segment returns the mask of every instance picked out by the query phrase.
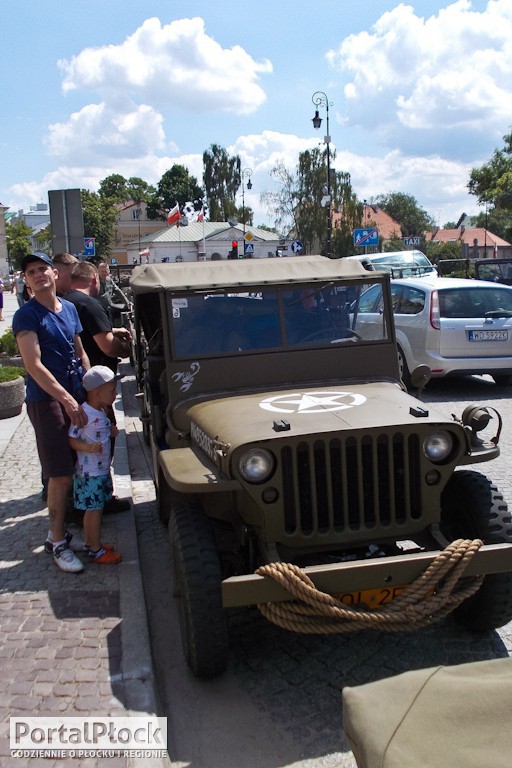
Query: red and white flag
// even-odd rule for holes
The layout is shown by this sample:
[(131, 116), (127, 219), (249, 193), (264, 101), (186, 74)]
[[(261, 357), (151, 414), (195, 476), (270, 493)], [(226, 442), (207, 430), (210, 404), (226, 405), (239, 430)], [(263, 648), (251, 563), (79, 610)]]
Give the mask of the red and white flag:
[(167, 219), (169, 225), (171, 226), (175, 225), (179, 226), (179, 222), (181, 216), (178, 203), (168, 212)]
[(199, 211), (198, 211), (196, 219), (197, 222), (202, 222), (204, 219), (204, 210), (202, 209)]

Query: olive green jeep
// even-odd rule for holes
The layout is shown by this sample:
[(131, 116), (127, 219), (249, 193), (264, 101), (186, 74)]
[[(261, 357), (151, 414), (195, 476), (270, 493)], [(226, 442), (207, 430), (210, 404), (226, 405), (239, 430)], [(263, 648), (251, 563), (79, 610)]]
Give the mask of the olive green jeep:
[[(493, 409), (475, 405), (452, 417), (410, 395), (400, 381), (388, 273), (366, 271), (359, 262), (307, 256), (292, 258), (147, 265), (134, 268), (131, 279), (136, 329), (136, 368), (144, 435), (152, 453), (159, 515), (170, 527), (175, 592), (178, 602), (184, 651), (193, 673), (206, 678), (222, 673), (227, 662), (229, 608), (297, 603), (283, 585), (254, 571), (271, 563), (288, 564), (310, 579), (316, 589), (368, 616), (393, 605), (404, 586), (415, 583), (455, 539), (484, 541), (465, 570), (465, 581), (479, 579), (475, 593), (450, 611), (469, 628), (484, 630), (500, 626), (512, 619), (512, 525), (505, 501), (490, 479), (474, 470), (457, 468), (496, 458), (501, 419)], [(382, 289), (382, 314), (369, 324), (358, 310), (361, 293), (375, 283)], [(429, 372), (423, 368), (411, 374), (416, 387), (426, 384)]]

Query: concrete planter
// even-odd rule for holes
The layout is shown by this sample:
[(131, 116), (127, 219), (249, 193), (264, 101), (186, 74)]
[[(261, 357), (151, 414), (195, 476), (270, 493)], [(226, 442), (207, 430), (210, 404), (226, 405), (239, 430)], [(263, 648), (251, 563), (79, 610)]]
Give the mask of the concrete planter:
[(0, 365), (5, 366), (24, 367), (23, 361), (20, 355), (11, 356), (5, 353), (0, 353)]
[(5, 382), (0, 382), (0, 419), (10, 418), (21, 414), (23, 404), (25, 400), (25, 382), (23, 377), (20, 376), (13, 380)]

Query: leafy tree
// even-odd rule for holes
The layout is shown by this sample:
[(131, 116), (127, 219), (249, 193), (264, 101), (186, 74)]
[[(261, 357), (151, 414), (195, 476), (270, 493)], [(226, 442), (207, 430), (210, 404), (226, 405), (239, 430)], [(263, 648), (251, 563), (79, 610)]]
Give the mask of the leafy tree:
[(100, 182), (99, 187), (99, 194), (103, 199), (107, 198), (115, 202), (120, 203), (130, 200), (139, 203), (143, 201), (147, 202), (150, 199), (156, 194), (156, 190), (154, 186), (150, 185), (145, 181), (139, 177), (132, 177), (125, 179), (121, 174), (112, 174)]
[(373, 203), (378, 205), (400, 225), (403, 237), (414, 236), (421, 236), (426, 230), (430, 230), (434, 225), (434, 221), (430, 215), (419, 206), (414, 196), (396, 191), (391, 193), (379, 195), (372, 200)]
[(484, 228), (502, 238), (508, 242), (512, 242), (512, 209), (500, 208), (494, 207), (478, 214), (474, 219), (474, 226)]
[(246, 206), (241, 206), (235, 209), (234, 215), (241, 224), (252, 225), (253, 221), (254, 212), (250, 206), (244, 205)]
[(86, 190), (82, 190), (81, 195), (84, 225), (84, 231), (87, 237), (95, 237), (96, 260), (110, 259), (112, 255), (112, 248), (115, 236), (115, 225), (117, 218), (117, 212), (113, 199), (109, 197), (104, 197), (100, 194)]
[(425, 245), (425, 252), (430, 261), (435, 264), (440, 260), (454, 260), (463, 258), (463, 247), (462, 240), (460, 239), (456, 241), (435, 243), (437, 242), (427, 241)]
[(403, 239), (399, 237), (395, 236), (385, 241), (385, 243), (381, 245), (382, 252), (393, 252), (400, 251), (404, 250), (404, 246)]
[(21, 219), (12, 223), (6, 222), (6, 237), (9, 261), (16, 269), (20, 268), (21, 261), (23, 257), (31, 253), (30, 239), (33, 233), (30, 227)]
[(129, 197), (127, 190), (127, 181), (121, 174), (111, 174), (100, 182), (99, 187), (99, 194), (102, 199), (108, 198), (118, 203), (126, 201)]
[(479, 168), (472, 169), (468, 186), (469, 192), (477, 197), (480, 204), (485, 204), (487, 210), (479, 214), (475, 222), (476, 226), (485, 227), (508, 241), (512, 240), (512, 132), (503, 137), (505, 144), (504, 148), (500, 150), (495, 150), (490, 161)]
[(512, 209), (512, 132), (504, 136), (505, 146), (502, 150), (495, 150), (490, 161), (479, 168), (472, 169), (468, 186), (470, 193), (477, 196), (479, 203), (491, 203), (494, 207), (508, 210)]
[(334, 179), (334, 202), (335, 208), (338, 208), (341, 214), (341, 218), (336, 225), (333, 237), (333, 252), (334, 256), (339, 257), (349, 256), (354, 252), (353, 243), (353, 235), (354, 229), (358, 227), (362, 219), (363, 211), (363, 207), (362, 203), (358, 201), (356, 194), (352, 191), (350, 176), (349, 172), (336, 172)]
[[(264, 193), (261, 198), (267, 209), (275, 215), (275, 227), (282, 236), (291, 232), (303, 243), (306, 253), (322, 250), (325, 254), (328, 209), (322, 205), (326, 180), (326, 151), (320, 147), (300, 153), (298, 165), (294, 172), (290, 172), (281, 160), (272, 168), (271, 175), (281, 184), (278, 190)], [(333, 256), (338, 257), (349, 255), (353, 252), (353, 229), (361, 221), (362, 207), (352, 190), (349, 174), (331, 169), (331, 211), (337, 211), (342, 214), (332, 232), (332, 244)], [(331, 153), (331, 160), (335, 159), (335, 153)]]
[(260, 203), (266, 207), (269, 214), (274, 216), (274, 229), (283, 237), (291, 231), (296, 235), (298, 231), (298, 227), (296, 219), (295, 199), (296, 195), (295, 191), (297, 183), (296, 174), (289, 171), (282, 160), (278, 160), (270, 172), (271, 177), (280, 185), (277, 190), (263, 192), (260, 196)]
[(51, 227), (49, 223), (47, 226), (35, 235), (35, 239), (37, 246), (38, 251), (43, 252), (50, 254), (51, 248)]
[(197, 200), (203, 196), (203, 192), (196, 179), (183, 165), (176, 164), (164, 173), (157, 185), (156, 192), (148, 201), (148, 218), (153, 219), (166, 219), (162, 212), (172, 209), (178, 202), (181, 211), (188, 202)]
[(213, 143), (207, 151), (203, 152), (203, 180), (209, 212), (210, 221), (226, 221), (232, 217), (241, 215), (235, 201), (237, 192), (241, 184), (241, 163), (239, 155), (229, 156), (225, 148)]
[(126, 190), (128, 194), (128, 199), (130, 199), (137, 203), (148, 202), (156, 193), (156, 188), (139, 177), (130, 177), (126, 184)]

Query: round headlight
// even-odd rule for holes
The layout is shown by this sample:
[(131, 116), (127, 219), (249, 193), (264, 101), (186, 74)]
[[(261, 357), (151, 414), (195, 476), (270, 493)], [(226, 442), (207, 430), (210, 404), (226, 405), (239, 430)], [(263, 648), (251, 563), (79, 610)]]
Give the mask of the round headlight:
[(238, 463), (238, 467), (241, 475), (247, 482), (256, 483), (261, 483), (265, 481), (272, 475), (275, 465), (275, 460), (273, 454), (268, 450), (259, 448), (255, 448), (246, 452), (240, 459)]
[(450, 432), (441, 431), (440, 432), (434, 433), (425, 439), (423, 446), (424, 452), (428, 459), (435, 463), (439, 463), (447, 459), (453, 449), (453, 438)]

